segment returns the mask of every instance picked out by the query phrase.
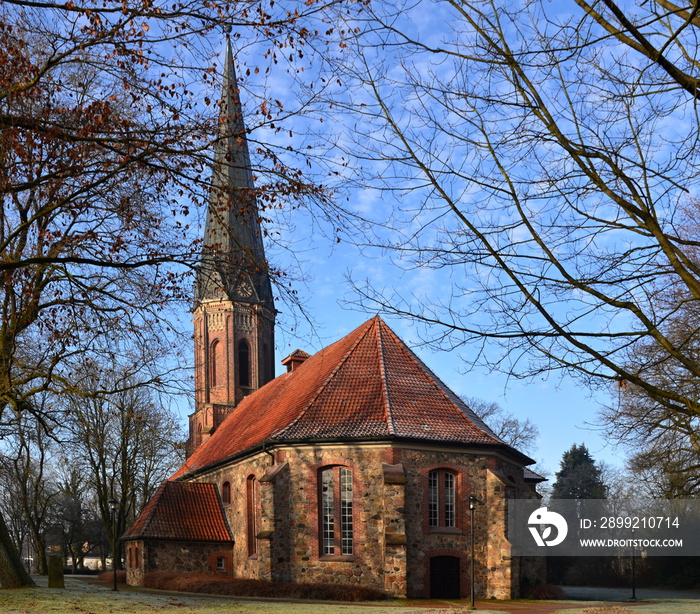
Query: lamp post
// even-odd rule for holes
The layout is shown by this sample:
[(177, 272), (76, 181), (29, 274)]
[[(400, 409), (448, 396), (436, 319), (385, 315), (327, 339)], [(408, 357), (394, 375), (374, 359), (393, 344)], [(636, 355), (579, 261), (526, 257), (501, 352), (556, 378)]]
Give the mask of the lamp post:
[(113, 591), (117, 591), (117, 550), (118, 550), (117, 546), (118, 542), (116, 526), (117, 512), (119, 505), (119, 501), (112, 497), (108, 502), (108, 503), (111, 514), (113, 539)]
[(476, 504), (480, 502), (473, 494), (468, 496), (468, 500), (470, 513), (470, 609), (475, 609), (475, 542), (474, 519)]
[(632, 537), (632, 564), (631, 568), (632, 574), (632, 595), (631, 599), (636, 600), (636, 588), (635, 565), (636, 553), (634, 537), (635, 532), (634, 528), (631, 529)]

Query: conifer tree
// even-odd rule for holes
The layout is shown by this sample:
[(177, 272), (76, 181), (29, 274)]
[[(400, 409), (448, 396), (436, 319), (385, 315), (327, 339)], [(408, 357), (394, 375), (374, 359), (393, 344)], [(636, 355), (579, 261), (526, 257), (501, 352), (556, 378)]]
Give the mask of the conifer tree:
[(560, 465), (560, 471), (556, 473), (556, 480), (552, 489), (552, 499), (606, 499), (608, 489), (603, 479), (601, 470), (597, 465), (584, 444), (579, 445), (575, 444), (564, 453)]

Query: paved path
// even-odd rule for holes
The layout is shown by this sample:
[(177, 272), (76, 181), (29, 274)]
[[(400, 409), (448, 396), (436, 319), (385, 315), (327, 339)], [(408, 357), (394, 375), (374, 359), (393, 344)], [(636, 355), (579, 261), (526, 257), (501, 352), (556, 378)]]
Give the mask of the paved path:
[[(615, 588), (562, 586), (562, 588), (568, 598), (576, 600), (589, 601), (593, 600), (600, 601), (626, 601), (630, 600), (632, 592), (630, 588), (619, 589)], [(635, 590), (636, 598), (640, 600), (687, 599), (700, 599), (700, 591), (696, 590), (674, 590), (658, 589), (638, 588)]]
[[(559, 602), (526, 602), (522, 601), (515, 603), (507, 603), (487, 601), (476, 601), (477, 610), (482, 610), (492, 609), (504, 612), (508, 614), (552, 614), (566, 610), (579, 610), (588, 607), (596, 607), (589, 602), (569, 602), (565, 601)], [(620, 605), (626, 608), (630, 607), (630, 603), (623, 603), (606, 601), (603, 603), (597, 603), (596, 606), (605, 606)], [(645, 602), (640, 602), (634, 605), (643, 605)]]

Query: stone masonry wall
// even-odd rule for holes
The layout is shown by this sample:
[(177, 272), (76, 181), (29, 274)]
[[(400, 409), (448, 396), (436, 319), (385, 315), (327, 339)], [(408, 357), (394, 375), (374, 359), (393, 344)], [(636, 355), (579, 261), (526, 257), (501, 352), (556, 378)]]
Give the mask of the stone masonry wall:
[(145, 571), (144, 542), (141, 540), (129, 540), (124, 543), (126, 555), (126, 568), (127, 584), (134, 586), (143, 586), (143, 578)]
[[(319, 446), (290, 447), (274, 452), (274, 459), (268, 454), (259, 454), (244, 461), (198, 477), (197, 481), (214, 482), (221, 486), (225, 480), (232, 484), (232, 503), (224, 508), (235, 539), (233, 568), (235, 577), (270, 579), (274, 581), (366, 585), (397, 594), (405, 593), (405, 580), (396, 578), (396, 574), (404, 575), (396, 545), (391, 546), (390, 556), (394, 558), (387, 564), (384, 544), (385, 498), (382, 464), (393, 459), (389, 446)], [(344, 465), (353, 471), (353, 507), (354, 551), (352, 556), (324, 556), (320, 554), (318, 474), (322, 467)], [(248, 555), (245, 483), (249, 475), (254, 475), (258, 483), (257, 530), (257, 553), (252, 557)], [(274, 472), (274, 478), (267, 482), (265, 475)], [(392, 577), (387, 585), (385, 575)]]
[[(232, 553), (231, 544), (220, 542), (208, 542), (165, 540), (134, 540), (126, 543), (127, 559), (127, 581), (129, 585), (139, 586), (143, 585), (144, 575), (150, 571), (165, 570), (172, 570), (186, 572), (206, 572), (217, 573), (217, 558), (222, 557), (225, 563), (225, 573), (230, 576), (232, 572)], [(129, 549), (133, 558), (129, 559)]]
[[(532, 488), (524, 482), (522, 467), (495, 456), (455, 450), (402, 449), (400, 456), (406, 475), (406, 526), (408, 567), (407, 571), (408, 597), (430, 597), (430, 559), (438, 555), (459, 558), (460, 594), (463, 598), (470, 595), (471, 531), (468, 498), (472, 494), (479, 500), (474, 509), (475, 564), (475, 595), (480, 598), (510, 598), (519, 595), (518, 577), (511, 574), (510, 545), (507, 540), (507, 505), (505, 500), (509, 496), (528, 497), (535, 496)], [(434, 469), (446, 469), (456, 474), (456, 527), (430, 527), (428, 521), (428, 473)], [(498, 476), (502, 475), (508, 480), (508, 489)]]
[[(233, 556), (233, 575), (238, 578), (265, 579), (265, 572), (260, 570), (259, 552), (249, 557), (249, 548), (253, 547), (248, 544), (246, 493), (247, 481), (250, 476), (255, 476), (258, 502), (255, 509), (256, 536), (259, 532), (263, 516), (259, 503), (260, 485), (259, 480), (271, 466), (271, 457), (266, 454), (259, 454), (236, 464), (217, 469), (204, 475), (197, 477), (195, 481), (202, 482), (214, 482), (218, 487), (220, 492), (225, 481), (229, 481), (231, 485), (231, 502), (223, 504), (226, 517), (234, 537)], [(258, 548), (259, 543), (256, 538), (254, 546)]]
[[(469, 596), (470, 526), (467, 497), (473, 493), (480, 501), (475, 510), (475, 590), (478, 597), (510, 598), (519, 595), (519, 573), (513, 573), (506, 527), (508, 497), (535, 496), (532, 488), (524, 482), (522, 467), (495, 456), (456, 449), (446, 450), (438, 447), (379, 444), (335, 445), (326, 444), (290, 446), (265, 452), (197, 477), (197, 481), (216, 483), (220, 489), (225, 480), (231, 483), (232, 501), (224, 509), (235, 539), (232, 570), (235, 577), (264, 579), (279, 582), (358, 584), (378, 588), (396, 596), (430, 597), (430, 559), (435, 556), (456, 557), (459, 561), (459, 590), (463, 597)], [(353, 471), (354, 552), (352, 556), (325, 556), (321, 553), (319, 529), (319, 473), (322, 467), (344, 465)], [(428, 472), (434, 469), (447, 469), (457, 476), (456, 527), (428, 527)], [(255, 512), (255, 548), (248, 544), (248, 519), (246, 511), (246, 481), (253, 475), (257, 486)]]

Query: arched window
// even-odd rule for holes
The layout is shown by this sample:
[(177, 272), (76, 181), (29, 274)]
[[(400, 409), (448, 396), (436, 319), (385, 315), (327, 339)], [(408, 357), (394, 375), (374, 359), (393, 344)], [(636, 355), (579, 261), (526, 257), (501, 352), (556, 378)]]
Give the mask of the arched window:
[(257, 507), (256, 503), (257, 497), (257, 482), (254, 475), (249, 475), (246, 481), (246, 528), (247, 538), (248, 556), (254, 556), (257, 552)]
[(219, 380), (221, 376), (219, 372), (220, 370), (219, 365), (220, 359), (219, 355), (220, 351), (220, 344), (219, 340), (215, 340), (210, 344), (209, 360), (210, 382), (210, 387), (216, 387), (222, 384)]
[(238, 345), (238, 384), (242, 387), (249, 387), (251, 383), (250, 354), (250, 349), (246, 340), (241, 340)]
[(128, 551), (128, 567), (129, 569), (133, 568), (133, 551), (131, 546), (129, 546)]
[(222, 485), (222, 502), (227, 505), (231, 503), (231, 485), (229, 481), (225, 481)]
[(265, 384), (266, 383), (272, 380), (270, 365), (270, 357), (269, 348), (267, 344), (263, 344), (262, 359), (262, 371)]
[(429, 472), (428, 477), (428, 514), (430, 527), (456, 527), (456, 474), (452, 471), (444, 469), (437, 469)]
[(353, 542), (353, 487), (352, 472), (349, 468), (340, 466), (322, 468), (319, 474), (319, 497), (320, 505), (319, 516), (321, 520), (320, 531), (321, 555), (352, 555), (354, 551)]

